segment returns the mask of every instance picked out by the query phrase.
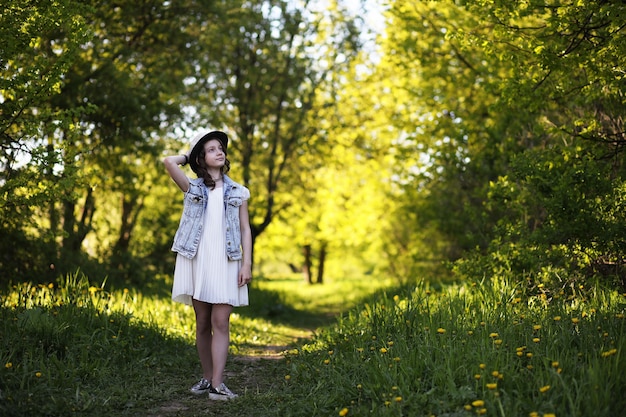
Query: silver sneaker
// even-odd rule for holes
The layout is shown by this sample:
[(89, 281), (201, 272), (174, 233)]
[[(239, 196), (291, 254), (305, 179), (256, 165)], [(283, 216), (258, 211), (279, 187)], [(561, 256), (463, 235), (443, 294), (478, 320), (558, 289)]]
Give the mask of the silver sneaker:
[(189, 389), (192, 394), (199, 395), (211, 392), (210, 391), (211, 387), (210, 381), (204, 378), (201, 378), (200, 381), (195, 384)]
[(223, 383), (216, 387), (209, 386), (209, 398), (212, 400), (230, 400), (234, 399), (238, 397), (238, 395), (229, 390), (227, 386)]

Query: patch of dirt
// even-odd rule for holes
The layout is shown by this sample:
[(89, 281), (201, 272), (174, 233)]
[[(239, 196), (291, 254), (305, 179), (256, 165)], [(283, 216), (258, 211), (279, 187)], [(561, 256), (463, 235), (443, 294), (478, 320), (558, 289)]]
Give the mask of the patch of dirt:
[[(224, 374), (226, 383), (235, 392), (243, 396), (252, 395), (265, 392), (278, 382), (282, 381), (284, 376), (280, 367), (280, 361), (284, 358), (284, 354), (290, 346), (274, 345), (257, 346), (246, 354), (234, 355), (229, 355), (226, 369)], [(194, 416), (215, 415), (216, 410), (219, 410), (219, 415), (225, 417), (230, 414), (227, 405), (222, 402), (209, 401), (207, 395), (195, 396), (186, 391), (181, 389), (181, 395), (177, 398), (164, 402), (148, 413), (147, 417), (187, 417)], [(232, 414), (242, 417), (240, 410)]]

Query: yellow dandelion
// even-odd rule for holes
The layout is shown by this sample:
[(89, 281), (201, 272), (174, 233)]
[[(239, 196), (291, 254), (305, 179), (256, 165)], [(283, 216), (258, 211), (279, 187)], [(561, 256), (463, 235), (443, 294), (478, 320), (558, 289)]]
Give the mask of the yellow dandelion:
[(385, 400), (384, 405), (388, 407), (389, 405), (390, 407), (391, 402), (390, 401), (386, 401)]
[(535, 343), (539, 343), (540, 342), (540, 338), (534, 338), (531, 340)]
[(559, 362), (557, 361), (553, 361), (551, 364), (552, 367), (554, 368), (558, 368), (559, 366)]
[(554, 413), (545, 413), (544, 412), (543, 417), (556, 417), (556, 414)]
[(504, 342), (500, 339), (498, 339), (494, 341), (494, 344), (497, 346), (499, 346)]
[(490, 374), (494, 377), (497, 377), (501, 374), (496, 370), (495, 370)]
[(330, 360), (329, 359), (325, 359), (323, 363), (325, 364), (329, 364), (330, 362)]
[(5, 368), (8, 369), (12, 368), (13, 366), (14, 365), (10, 362), (8, 362), (5, 364)]
[(387, 349), (383, 347), (383, 348), (380, 349), (380, 352), (383, 353), (387, 353), (388, 350)]
[(362, 384), (357, 384), (357, 389), (361, 390), (362, 388)]
[(574, 324), (578, 324), (580, 320), (578, 319), (580, 318), (575, 317), (571, 319), (572, 323)]
[(285, 377), (284, 377), (286, 381), (288, 381), (292, 378), (291, 377), (290, 375), (285, 375)]
[(400, 396), (396, 396), (394, 400), (397, 402), (401, 402), (402, 401), (402, 397)]
[(482, 415), (486, 414), (487, 410), (486, 408), (482, 408), (478, 410), (477, 409), (477, 414)]
[(532, 370), (533, 369), (533, 365), (529, 365), (531, 364), (527, 365), (526, 367), (528, 370)]
[(393, 299), (396, 303), (397, 302), (400, 300), (400, 297), (397, 295), (394, 295)]
[(486, 385), (487, 389), (491, 390), (495, 390), (497, 387), (497, 383), (487, 383)]
[(616, 354), (617, 353), (617, 349), (614, 348), (607, 351), (601, 352), (601, 357), (603, 357), (605, 358)]
[(470, 336), (473, 335), (474, 332), (470, 330), (471, 331), (469, 331), (466, 333)]
[(522, 351), (517, 351), (516, 354), (519, 358), (520, 357), (524, 355), (524, 352)]
[(619, 313), (615, 315), (615, 318), (620, 319), (624, 319), (626, 316), (626, 315), (622, 313)]
[(472, 406), (468, 404), (466, 404), (465, 406), (464, 404), (464, 408), (466, 411), (470, 411), (472, 410)]
[(480, 365), (479, 363), (479, 367), (480, 369), (484, 369), (486, 368), (486, 364), (482, 363)]
[(534, 330), (536, 331), (541, 329), (542, 327), (543, 326), (536, 324), (538, 325), (534, 325), (533, 327), (533, 331)]
[(539, 417), (539, 413), (535, 411), (533, 411), (529, 413), (529, 417)]
[(539, 388), (539, 392), (544, 393), (548, 391), (551, 387), (550, 385), (547, 385), (543, 386)]
[(348, 408), (343, 408), (343, 409), (339, 411), (339, 416), (343, 417), (347, 415), (349, 411)]
[(39, 378), (42, 376), (42, 373), (40, 372), (36, 372), (35, 375), (38, 379)]
[(334, 351), (333, 350), (329, 350), (328, 353), (329, 355), (333, 355)]
[(531, 352), (527, 352), (526, 355), (527, 358), (531, 358), (533, 357), (533, 353)]
[(388, 341), (387, 344), (390, 348), (391, 347), (394, 345), (394, 342), (392, 341)]
[(443, 328), (438, 328), (437, 331), (437, 333), (441, 334), (445, 334), (446, 332), (447, 331)]
[(396, 362), (400, 362), (401, 360), (401, 358), (399, 357), (395, 357), (392, 359)]
[(559, 321), (561, 320), (561, 316), (556, 316), (552, 319), (555, 321)]
[(492, 332), (494, 333), (490, 333), (489, 337), (492, 338), (498, 338), (499, 334), (498, 336), (498, 333)]
[(392, 386), (392, 391), (397, 391), (398, 389), (398, 387), (396, 386)]
[(484, 401), (482, 400), (476, 400), (472, 402), (472, 406), (475, 407), (483, 407), (484, 405)]
[(474, 377), (476, 380), (480, 380), (481, 379), (481, 375), (479, 374), (475, 374)]
[(365, 350), (361, 347), (356, 349), (358, 350), (357, 351), (361, 353)]

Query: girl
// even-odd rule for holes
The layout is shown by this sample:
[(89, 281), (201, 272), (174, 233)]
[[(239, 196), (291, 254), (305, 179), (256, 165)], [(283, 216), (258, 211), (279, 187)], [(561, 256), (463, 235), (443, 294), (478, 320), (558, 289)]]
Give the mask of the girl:
[[(238, 397), (222, 382), (229, 346), (229, 319), (234, 306), (248, 306), (248, 285), (251, 280), (251, 250), (252, 243), (247, 201), (251, 195), (248, 189), (232, 180), (226, 175), (230, 167), (226, 151), (228, 143), (228, 136), (219, 130), (196, 135), (192, 140), (189, 153), (184, 155), (166, 156), (163, 161), (168, 173), (184, 194), (184, 207), (178, 230), (175, 235), (172, 250), (177, 253), (172, 294), (172, 300), (193, 306), (196, 319), (196, 345), (204, 376), (190, 389), (193, 394), (208, 393), (211, 400), (227, 400)], [(180, 167), (188, 163), (198, 178), (190, 180)]]

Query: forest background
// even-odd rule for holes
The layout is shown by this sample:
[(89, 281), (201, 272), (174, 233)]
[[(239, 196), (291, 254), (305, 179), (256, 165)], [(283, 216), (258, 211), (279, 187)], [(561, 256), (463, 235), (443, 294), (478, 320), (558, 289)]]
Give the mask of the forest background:
[(375, 2), (182, 0), (178, 1), (52, 1), (2, 0), (0, 19), (0, 177), (1, 204), (0, 279), (3, 285), (18, 282), (46, 283), (79, 269), (96, 282), (106, 279), (112, 286), (141, 286), (157, 274), (171, 274), (174, 258), (170, 251), (183, 200), (161, 165), (163, 155), (186, 152), (191, 135), (201, 129), (223, 129), (231, 136), (232, 177), (251, 189), (250, 211), (254, 240), (254, 272), (257, 277), (302, 270), (308, 283), (364, 274), (392, 277), (402, 284), (424, 276), (460, 280), (466, 277), (506, 277), (546, 291), (574, 291), (588, 280), (598, 278), (610, 286), (626, 287), (626, 177), (624, 146), (626, 44), (624, 37), (626, 4), (612, 1), (404, 1)]

